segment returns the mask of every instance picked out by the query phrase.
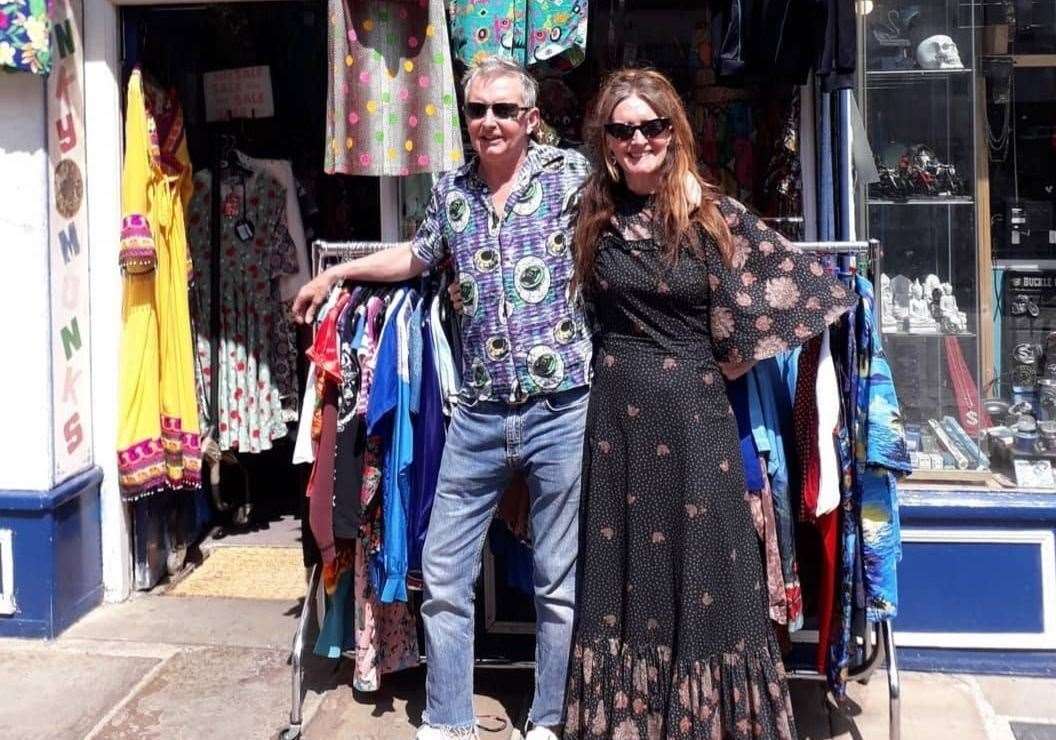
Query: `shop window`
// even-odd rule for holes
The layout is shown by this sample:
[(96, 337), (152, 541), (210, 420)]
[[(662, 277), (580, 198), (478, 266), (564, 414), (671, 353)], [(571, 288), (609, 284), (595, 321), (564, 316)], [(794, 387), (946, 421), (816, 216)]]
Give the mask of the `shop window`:
[(870, 1), (857, 3), (863, 34), (858, 95), (880, 180), (860, 187), (863, 234), (880, 240), (885, 251), (878, 293), (885, 346), (891, 360), (917, 480), (971, 481), (1022, 487), (1056, 488), (1056, 243), (1056, 2), (972, 5), (945, 0), (930, 0), (917, 5)]

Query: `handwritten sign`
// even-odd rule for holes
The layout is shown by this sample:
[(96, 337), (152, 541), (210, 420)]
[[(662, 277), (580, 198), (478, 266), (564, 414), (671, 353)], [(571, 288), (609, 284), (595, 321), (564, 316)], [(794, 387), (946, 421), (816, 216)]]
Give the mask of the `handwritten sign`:
[(54, 461), (53, 475), (55, 485), (92, 465), (90, 356), (89, 267), (85, 170), (85, 139), (82, 28), (83, 13), (82, 0), (56, 0), (54, 7), (52, 46), (54, 67), (47, 81), (48, 154), (50, 177), (49, 199), (50, 283), (51, 310)]
[(274, 115), (274, 106), (269, 66), (255, 66), (210, 72), (203, 74), (206, 116), (208, 122), (246, 118), (266, 118)]

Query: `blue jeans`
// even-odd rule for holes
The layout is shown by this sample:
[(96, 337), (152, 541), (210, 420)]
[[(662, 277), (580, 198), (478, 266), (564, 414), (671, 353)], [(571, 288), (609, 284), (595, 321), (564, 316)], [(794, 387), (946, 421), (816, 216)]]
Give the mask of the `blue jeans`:
[(536, 620), (536, 690), (528, 720), (537, 725), (555, 725), (561, 722), (573, 622), (582, 453), (589, 390), (584, 387), (536, 398), (518, 407), (495, 401), (456, 406), (449, 429), (423, 555), (424, 599), (422, 609), (428, 666), (424, 723), (449, 730), (474, 727), (473, 693), (474, 593), (485, 537), (500, 498), (516, 471), (525, 474), (531, 500)]

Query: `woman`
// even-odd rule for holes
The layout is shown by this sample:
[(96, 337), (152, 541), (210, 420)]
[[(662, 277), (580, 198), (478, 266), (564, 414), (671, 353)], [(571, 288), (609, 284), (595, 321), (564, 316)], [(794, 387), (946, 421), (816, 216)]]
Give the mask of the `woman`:
[(855, 303), (851, 294), (733, 199), (722, 197), (702, 180), (695, 166), (694, 143), (686, 115), (672, 84), (656, 71), (628, 70), (613, 73), (600, 90), (586, 129), (596, 168), (583, 191), (576, 234), (576, 282), (593, 305), (597, 332), (584, 464), (578, 617), (567, 692), (565, 737), (793, 738), (795, 730), (780, 652), (769, 623), (758, 543), (747, 504), (736, 426), (722, 379), (747, 372), (752, 363), (808, 340)]

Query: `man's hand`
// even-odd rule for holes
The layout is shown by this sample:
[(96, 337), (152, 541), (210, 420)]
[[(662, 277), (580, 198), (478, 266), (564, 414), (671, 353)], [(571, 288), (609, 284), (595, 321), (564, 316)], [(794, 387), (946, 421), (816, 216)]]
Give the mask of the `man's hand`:
[(292, 312), (296, 323), (313, 323), (319, 308), (325, 301), (336, 279), (328, 270), (321, 273), (301, 288), (294, 300), (292, 306)]

